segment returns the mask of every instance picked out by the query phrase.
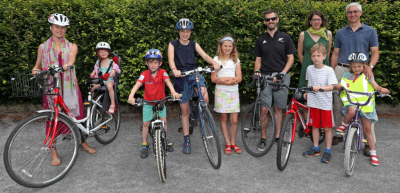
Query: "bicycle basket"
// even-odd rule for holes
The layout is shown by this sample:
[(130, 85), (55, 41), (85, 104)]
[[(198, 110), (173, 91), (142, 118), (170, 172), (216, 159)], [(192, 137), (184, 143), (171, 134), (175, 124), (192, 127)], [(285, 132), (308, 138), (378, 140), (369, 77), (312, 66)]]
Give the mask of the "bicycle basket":
[[(10, 76), (11, 80), (12, 94), (15, 97), (26, 97), (31, 98), (36, 97), (40, 97), (47, 93), (45, 93), (45, 91), (47, 92), (52, 84), (53, 80), (52, 76), (45, 72), (40, 74), (38, 70), (36, 71), (29, 71), (22, 73), (11, 74)], [(40, 75), (38, 76), (39, 75), (34, 76), (33, 73), (38, 74)]]

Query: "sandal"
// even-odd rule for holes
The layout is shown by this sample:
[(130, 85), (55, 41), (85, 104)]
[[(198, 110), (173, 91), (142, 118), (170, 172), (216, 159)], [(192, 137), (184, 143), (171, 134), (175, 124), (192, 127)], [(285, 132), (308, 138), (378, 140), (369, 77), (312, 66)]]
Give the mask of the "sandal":
[(230, 155), (232, 154), (231, 147), (231, 145), (225, 145), (225, 151), (224, 149), (225, 154)]
[[(108, 109), (107, 113), (112, 114), (113, 114), (115, 109), (115, 105), (110, 105), (109, 110)], [(112, 109), (112, 110), (111, 111), (111, 109)]]
[(235, 144), (236, 145), (231, 145), (232, 149), (236, 152), (234, 153), (241, 154), (242, 153), (242, 149), (240, 148)]
[(86, 149), (84, 148), (79, 149), (82, 151), (86, 151), (87, 153), (92, 154), (96, 153), (96, 150), (93, 148), (88, 148)]

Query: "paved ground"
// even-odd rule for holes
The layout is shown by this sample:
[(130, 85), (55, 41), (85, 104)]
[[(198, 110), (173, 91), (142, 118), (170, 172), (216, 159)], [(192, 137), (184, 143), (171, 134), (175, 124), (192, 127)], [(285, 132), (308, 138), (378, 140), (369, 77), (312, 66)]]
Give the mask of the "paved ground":
[[(53, 185), (42, 189), (31, 189), (23, 187), (14, 182), (6, 173), (2, 159), (0, 165), (0, 192), (400, 192), (400, 165), (398, 165), (400, 140), (400, 117), (396, 115), (382, 116), (376, 126), (378, 145), (377, 149), (381, 165), (376, 167), (370, 165), (369, 158), (362, 155), (358, 155), (355, 173), (350, 177), (345, 177), (343, 169), (343, 143), (333, 147), (333, 161), (327, 165), (320, 162), (320, 157), (306, 158), (302, 156), (302, 152), (310, 148), (312, 142), (306, 138), (296, 139), (287, 168), (282, 172), (276, 168), (276, 146), (273, 146), (269, 153), (262, 157), (256, 158), (250, 155), (245, 151), (240, 136), (237, 137), (237, 144), (244, 149), (241, 155), (235, 154), (229, 156), (222, 153), (222, 167), (218, 170), (213, 169), (208, 160), (197, 129), (191, 137), (192, 145), (192, 154), (186, 155), (181, 152), (183, 139), (182, 133), (178, 133), (176, 128), (180, 125), (179, 117), (172, 117), (168, 118), (170, 128), (169, 137), (171, 141), (175, 142), (175, 152), (169, 153), (167, 159), (168, 178), (166, 183), (161, 183), (158, 178), (155, 159), (152, 154), (146, 159), (140, 159), (141, 135), (139, 128), (142, 118), (133, 114), (125, 114), (122, 119), (121, 130), (116, 140), (108, 145), (101, 145), (93, 138), (89, 138), (88, 143), (98, 151), (95, 155), (80, 152), (77, 162), (65, 178)], [(0, 114), (0, 156), (3, 157), (3, 152), (5, 141), (15, 126), (24, 115), (18, 114), (10, 115)], [(219, 131), (222, 148), (224, 144), (221, 132)], [(218, 117), (214, 117), (219, 126)]]

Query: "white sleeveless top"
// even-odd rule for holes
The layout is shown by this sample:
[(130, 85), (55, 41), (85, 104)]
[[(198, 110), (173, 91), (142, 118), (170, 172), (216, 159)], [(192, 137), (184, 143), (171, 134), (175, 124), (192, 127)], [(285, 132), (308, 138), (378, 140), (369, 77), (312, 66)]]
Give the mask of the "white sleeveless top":
[[(229, 61), (221, 62), (222, 61), (218, 59), (218, 56), (215, 56), (213, 59), (216, 63), (223, 66), (223, 68), (218, 71), (217, 76), (218, 77), (236, 77), (236, 65), (240, 63), (240, 62), (239, 58), (238, 60), (235, 64), (231, 58)], [(230, 91), (234, 91), (238, 92), (238, 84), (234, 85), (218, 85), (217, 83), (216, 87), (217, 89), (221, 89)]]

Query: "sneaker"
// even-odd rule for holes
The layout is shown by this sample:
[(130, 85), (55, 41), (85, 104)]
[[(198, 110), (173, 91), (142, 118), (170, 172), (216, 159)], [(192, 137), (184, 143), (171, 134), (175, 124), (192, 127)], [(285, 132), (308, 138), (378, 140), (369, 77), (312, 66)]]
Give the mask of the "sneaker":
[(148, 156), (149, 145), (145, 145), (147, 146), (142, 146), (142, 149), (140, 157), (143, 158), (147, 158)]
[(264, 151), (266, 147), (266, 139), (261, 138), (261, 139), (258, 145), (257, 144), (257, 149), (260, 151)]
[(166, 142), (167, 144), (166, 150), (170, 152), (173, 152), (174, 151), (173, 144), (172, 142), (169, 142), (168, 138)]
[(191, 144), (186, 142), (184, 143), (183, 144), (183, 150), (182, 150), (184, 154), (190, 154), (191, 152)]
[(315, 155), (320, 155), (321, 154), (320, 150), (316, 150), (312, 148), (311, 149), (303, 153), (303, 156), (307, 157), (311, 157)]
[(344, 135), (344, 132), (347, 128), (347, 126), (343, 124), (340, 125), (340, 126), (336, 128), (337, 134)]
[(325, 163), (329, 163), (332, 156), (332, 154), (325, 152), (324, 153), (321, 159), (321, 162)]
[(371, 155), (370, 157), (371, 163), (372, 165), (376, 166), (380, 165), (379, 164), (378, 156), (376, 155)]

